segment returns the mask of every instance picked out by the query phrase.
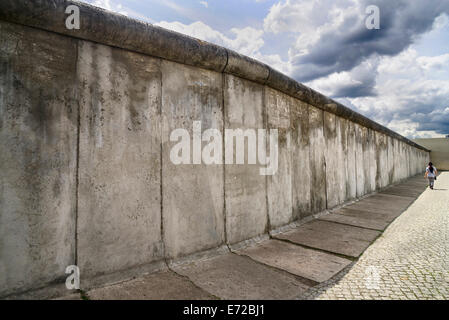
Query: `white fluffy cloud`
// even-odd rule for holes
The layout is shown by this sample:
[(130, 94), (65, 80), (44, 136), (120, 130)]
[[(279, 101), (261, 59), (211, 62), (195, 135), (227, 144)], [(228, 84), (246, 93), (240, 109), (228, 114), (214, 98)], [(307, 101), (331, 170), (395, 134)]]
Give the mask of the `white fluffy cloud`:
[(90, 0), (92, 1), (87, 1), (89, 2), (93, 5), (99, 7), (122, 14), (127, 16), (128, 15), (128, 11), (119, 3), (114, 2), (116, 1), (110, 0)]
[(262, 54), (260, 50), (265, 44), (263, 37), (264, 31), (250, 27), (240, 28), (232, 28), (230, 31), (231, 36), (227, 36), (222, 33), (199, 21), (187, 25), (180, 22), (170, 22), (162, 21), (155, 24), (161, 27), (197, 38), (206, 41), (226, 47), (265, 63), (278, 70), (286, 74), (291, 74), (291, 66), (289, 62), (284, 60), (277, 54)]
[(205, 24), (199, 21), (187, 25), (180, 22), (171, 22), (161, 21), (155, 25), (191, 36), (202, 40), (207, 41), (230, 48), (239, 52), (240, 53), (251, 56), (255, 56), (264, 44), (263, 36), (263, 31), (255, 29), (256, 28), (246, 27), (241, 29), (233, 28), (229, 32), (235, 37), (229, 37)]

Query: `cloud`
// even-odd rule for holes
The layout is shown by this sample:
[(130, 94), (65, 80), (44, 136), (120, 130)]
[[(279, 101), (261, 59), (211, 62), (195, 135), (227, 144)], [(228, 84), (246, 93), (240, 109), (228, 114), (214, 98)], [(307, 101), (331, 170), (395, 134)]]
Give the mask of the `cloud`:
[[(309, 81), (338, 72), (349, 71), (374, 55), (383, 56), (394, 56), (408, 47), (421, 34), (431, 29), (436, 18), (443, 12), (449, 12), (449, 1), (445, 0), (412, 1), (404, 0), (391, 1), (387, 0), (339, 0), (333, 1), (327, 0), (297, 1), (288, 0), (272, 5), (269, 13), (264, 21), (264, 29), (268, 32), (278, 33), (287, 31), (299, 33), (296, 42), (289, 52), (290, 60), (292, 67), (292, 76), (299, 81)], [(380, 30), (368, 30), (365, 25), (366, 14), (365, 10), (368, 5), (377, 5), (380, 9)]]
[[(422, 136), (422, 134), (434, 136), (449, 134), (449, 63), (448, 53), (436, 56), (419, 56), (415, 49), (411, 48), (394, 57), (382, 57), (378, 62), (375, 90), (378, 96), (349, 98), (339, 100), (372, 119), (402, 134), (412, 138)], [(335, 90), (336, 85), (330, 82), (329, 87)], [(320, 80), (326, 85), (326, 80)]]
[(119, 3), (114, 2), (116, 1), (110, 0), (93, 0), (89, 1), (86, 1), (93, 5), (99, 7), (112, 11), (128, 16), (129, 14), (127, 10)]
[(198, 2), (206, 8), (208, 8), (208, 3), (205, 1), (200, 1)]
[(240, 28), (233, 28), (229, 31), (234, 37), (229, 37), (205, 24), (199, 21), (187, 25), (180, 22), (170, 22), (162, 21), (156, 24), (156, 25), (178, 32), (206, 41), (230, 48), (248, 56), (258, 56), (260, 48), (264, 45), (263, 34), (263, 30), (259, 30), (251, 27)]
[(375, 88), (378, 71), (379, 59), (375, 57), (363, 62), (349, 71), (333, 73), (326, 77), (317, 79), (306, 83), (309, 86), (325, 94), (334, 98), (348, 97), (353, 98), (363, 96), (376, 96), (377, 92)]

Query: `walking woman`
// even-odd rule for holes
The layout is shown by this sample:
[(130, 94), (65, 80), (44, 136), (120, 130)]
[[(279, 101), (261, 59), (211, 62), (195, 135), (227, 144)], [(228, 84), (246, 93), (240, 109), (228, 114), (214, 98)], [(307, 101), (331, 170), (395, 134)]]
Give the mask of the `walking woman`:
[(429, 162), (427, 169), (426, 167), (426, 172), (424, 177), (428, 179), (429, 181), (429, 185), (430, 189), (433, 189), (434, 185), (434, 181), (436, 180), (437, 170), (433, 165), (432, 162)]

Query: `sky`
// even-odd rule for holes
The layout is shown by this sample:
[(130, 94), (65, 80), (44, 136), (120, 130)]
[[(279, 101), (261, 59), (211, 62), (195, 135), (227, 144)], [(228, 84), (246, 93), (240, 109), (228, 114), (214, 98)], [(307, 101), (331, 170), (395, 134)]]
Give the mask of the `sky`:
[[(229, 48), (263, 62), (304, 84), (336, 100), (358, 112), (409, 138), (429, 138), (449, 136), (449, 0), (225, 0), (83, 0), (91, 4)], [(372, 12), (365, 11), (372, 4), (379, 8), (379, 29), (367, 29), (365, 22)]]

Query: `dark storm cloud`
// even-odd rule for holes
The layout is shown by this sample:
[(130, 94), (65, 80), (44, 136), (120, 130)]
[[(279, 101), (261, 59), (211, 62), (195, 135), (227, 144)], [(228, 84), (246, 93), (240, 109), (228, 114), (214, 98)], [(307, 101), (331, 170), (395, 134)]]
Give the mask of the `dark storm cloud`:
[[(363, 0), (360, 14), (347, 17), (339, 29), (323, 34), (318, 42), (309, 51), (306, 55), (299, 56), (293, 59), (294, 71), (293, 76), (300, 81), (307, 82), (336, 72), (349, 71), (366, 59), (374, 55), (385, 55), (392, 56), (399, 53), (410, 45), (418, 35), (430, 30), (436, 17), (444, 12), (449, 13), (449, 0), (433, 0), (421, 1), (399, 0)], [(370, 5), (377, 5), (380, 10), (380, 30), (368, 30), (365, 26), (365, 8)], [(371, 92), (368, 87), (359, 93)]]
[(439, 134), (443, 134), (445, 135), (449, 134), (449, 104), (447, 110), (434, 110), (433, 112), (425, 114), (418, 114), (411, 117), (413, 121), (415, 121), (419, 123), (417, 130), (422, 131), (434, 131)]
[(414, 123), (418, 123), (417, 131), (435, 131), (436, 133), (445, 135), (449, 134), (449, 94), (445, 94), (439, 95), (437, 94), (429, 100), (425, 101), (418, 95), (414, 96), (414, 98), (403, 102), (404, 107), (399, 109), (391, 110), (387, 108), (381, 110), (377, 109), (361, 110), (347, 99), (343, 98), (337, 100), (342, 103), (366, 116), (371, 119), (388, 126), (389, 123), (394, 120), (409, 120)]

